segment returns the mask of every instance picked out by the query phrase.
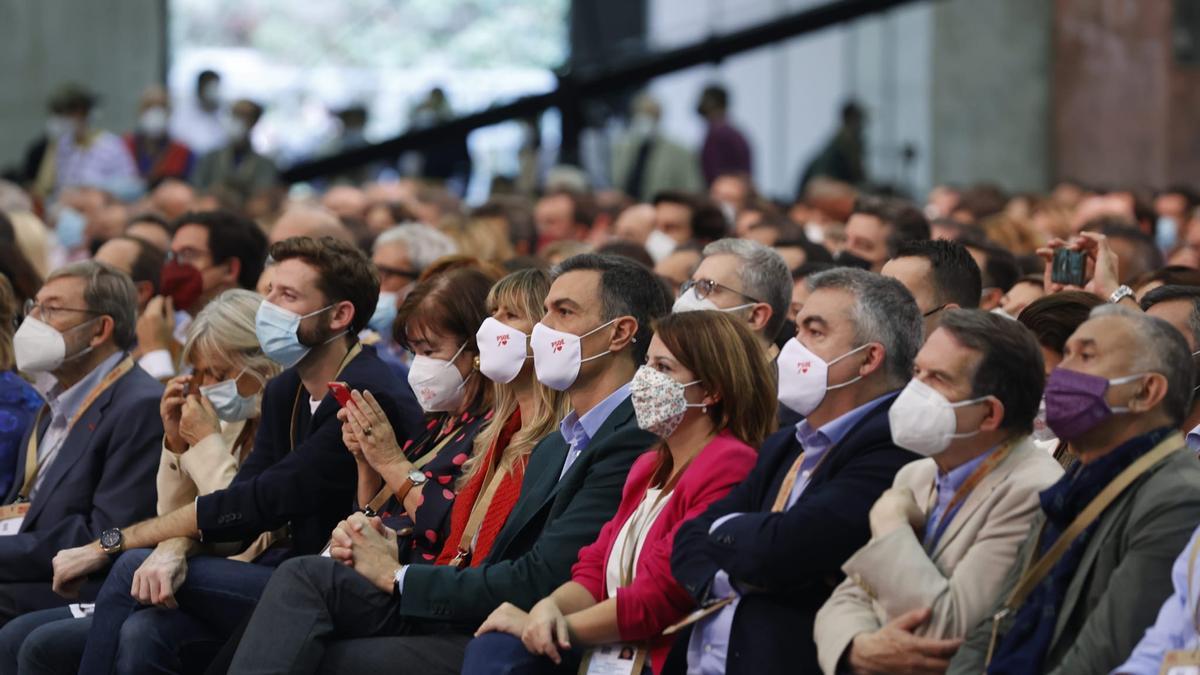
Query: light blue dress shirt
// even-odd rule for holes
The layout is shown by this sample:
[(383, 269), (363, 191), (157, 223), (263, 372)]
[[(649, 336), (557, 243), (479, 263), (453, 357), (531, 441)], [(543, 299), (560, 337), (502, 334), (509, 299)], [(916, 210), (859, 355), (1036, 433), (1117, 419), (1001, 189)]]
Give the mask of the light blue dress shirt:
[(69, 426), (70, 421), (79, 411), (87, 397), (126, 356), (126, 352), (118, 352), (109, 356), (79, 381), (65, 391), (56, 383), (48, 390), (40, 392), (46, 400), (51, 413), (51, 422), (39, 440), (37, 451), (39, 467), (29, 496), (32, 501), (67, 439), (71, 430)]
[(630, 396), (630, 384), (626, 383), (619, 388), (582, 416), (577, 415), (576, 411), (572, 410), (560, 423), (560, 432), (569, 447), (560, 476), (560, 480), (579, 456), (588, 446), (600, 427), (618, 406)]
[(1112, 672), (1133, 675), (1157, 675), (1160, 671), (1161, 663), (1167, 652), (1179, 650), (1196, 651), (1200, 646), (1200, 637), (1197, 633), (1195, 624), (1200, 593), (1200, 560), (1192, 579), (1188, 579), (1189, 560), (1194, 547), (1200, 545), (1200, 526), (1193, 533), (1191, 540), (1175, 561), (1171, 575), (1174, 591), (1162, 606), (1155, 623), (1146, 632), (1126, 662)]
[(1197, 426), (1187, 433), (1185, 440), (1187, 447), (1194, 452), (1200, 453), (1200, 426)]
[[(738, 594), (738, 598), (718, 612), (697, 623), (693, 630), (688, 647), (688, 675), (722, 675), (726, 669), (729, 638), (737, 608), (740, 603), (740, 593), (733, 586), (726, 571), (720, 569), (714, 577), (710, 597), (723, 598)], [(896, 396), (899, 392), (889, 392), (838, 417), (817, 429), (813, 429), (806, 418), (796, 425), (796, 437), (804, 452), (799, 471), (787, 501), (787, 510), (792, 507), (810, 483), (818, 464), (830, 449), (842, 441), (846, 434), (880, 403)], [(730, 520), (744, 514), (736, 513), (726, 515), (714, 522), (710, 529), (710, 534)]]
[(959, 502), (955, 507), (953, 512), (947, 512), (953, 496), (966, 480), (997, 448), (993, 447), (981, 455), (945, 473), (939, 471), (936, 480), (936, 501), (926, 520), (923, 542), (926, 550), (932, 550), (948, 524), (965, 500)]

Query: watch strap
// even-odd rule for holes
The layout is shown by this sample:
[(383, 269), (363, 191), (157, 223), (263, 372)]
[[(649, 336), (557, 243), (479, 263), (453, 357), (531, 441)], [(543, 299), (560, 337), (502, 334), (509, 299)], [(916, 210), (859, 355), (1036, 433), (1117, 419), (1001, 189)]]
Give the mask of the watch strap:
[(1116, 304), (1129, 297), (1134, 297), (1134, 292), (1128, 285), (1120, 285), (1110, 296), (1107, 301), (1111, 304)]

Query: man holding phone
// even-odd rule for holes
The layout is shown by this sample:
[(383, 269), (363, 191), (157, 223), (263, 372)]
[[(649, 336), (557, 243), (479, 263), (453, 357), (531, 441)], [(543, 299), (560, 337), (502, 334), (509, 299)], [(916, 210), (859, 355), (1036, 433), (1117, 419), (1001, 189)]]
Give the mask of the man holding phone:
[(1046, 262), (1043, 282), (1046, 293), (1050, 294), (1068, 290), (1079, 290), (1092, 293), (1114, 304), (1124, 304), (1131, 309), (1139, 309), (1133, 290), (1128, 286), (1120, 283), (1118, 258), (1111, 248), (1105, 235), (1095, 232), (1083, 231), (1070, 242), (1053, 238), (1045, 247), (1038, 249), (1038, 253)]
[[(320, 240), (298, 237), (274, 244), (270, 253), (278, 263), (274, 283), (256, 318), (256, 331), (265, 353), (288, 369), (272, 380), (263, 394), (261, 422), (252, 451), (229, 488), (211, 493), (172, 513), (125, 528), (106, 531), (99, 542), (60, 552), (55, 559), (55, 590), (69, 595), (81, 581), (127, 549), (146, 549), (170, 538), (192, 543), (185, 549), (147, 562), (149, 551), (130, 551), (118, 560), (99, 596), (80, 671), (108, 670), (120, 653), (172, 672), (181, 669), (176, 645), (156, 637), (170, 622), (194, 623), (201, 641), (224, 642), (217, 627), (233, 628), (252, 610), (275, 565), (292, 556), (320, 552), (334, 526), (349, 514), (355, 498), (356, 474), (354, 460), (343, 444), (336, 402), (328, 395), (330, 380), (373, 392), (401, 439), (415, 436), (422, 428), (420, 411), (408, 386), (393, 377), (371, 347), (359, 345), (356, 336), (367, 322), (378, 294), (378, 278), (364, 255), (351, 245), (328, 237)], [(262, 534), (286, 527), (290, 536), (249, 564), (200, 553), (200, 542), (245, 544)], [(149, 597), (131, 597), (134, 575), (142, 580)], [(179, 609), (140, 612), (140, 603)], [(139, 636), (136, 644), (122, 645), (122, 637)]]

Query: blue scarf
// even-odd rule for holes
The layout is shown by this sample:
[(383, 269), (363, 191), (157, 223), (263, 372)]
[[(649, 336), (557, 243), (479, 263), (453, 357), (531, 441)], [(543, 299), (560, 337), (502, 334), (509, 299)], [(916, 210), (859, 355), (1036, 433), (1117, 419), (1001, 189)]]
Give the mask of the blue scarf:
[[(999, 643), (987, 672), (991, 675), (1022, 675), (1043, 672), (1043, 663), (1054, 634), (1060, 608), (1089, 541), (1099, 522), (1098, 518), (1078, 536), (1062, 557), (1028, 597), (1018, 611), (1012, 627)], [(1040, 494), (1040, 502), (1047, 521), (1037, 547), (1039, 556), (1045, 553), (1078, 515), (1107, 485), (1136, 460), (1150, 451), (1175, 430), (1162, 428), (1130, 440), (1106, 455), (1088, 464), (1077, 463), (1058, 481)]]

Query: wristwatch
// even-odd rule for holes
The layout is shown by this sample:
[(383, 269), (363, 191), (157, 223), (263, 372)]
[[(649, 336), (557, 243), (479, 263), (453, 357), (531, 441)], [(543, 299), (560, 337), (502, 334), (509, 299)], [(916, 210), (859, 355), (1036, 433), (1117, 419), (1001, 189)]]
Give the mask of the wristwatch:
[(117, 555), (124, 551), (124, 540), (122, 532), (118, 527), (102, 531), (99, 541), (99, 543), (104, 553), (111, 555)]
[(1132, 297), (1135, 295), (1133, 290), (1128, 285), (1121, 285), (1111, 295), (1107, 301), (1111, 304), (1116, 304), (1128, 297)]
[(428, 477), (421, 470), (413, 469), (408, 475), (404, 482), (396, 493), (396, 497), (399, 501), (403, 502), (409, 492), (416, 487), (423, 485), (428, 481)]

